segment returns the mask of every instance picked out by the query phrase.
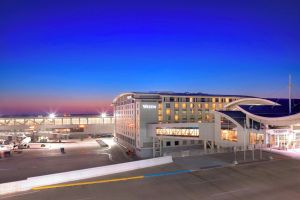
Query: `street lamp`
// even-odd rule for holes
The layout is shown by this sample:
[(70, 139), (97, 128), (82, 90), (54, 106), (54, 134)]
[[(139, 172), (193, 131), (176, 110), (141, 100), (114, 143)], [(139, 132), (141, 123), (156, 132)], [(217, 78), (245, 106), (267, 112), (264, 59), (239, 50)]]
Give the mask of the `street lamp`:
[(48, 117), (51, 119), (54, 119), (56, 116), (56, 114), (54, 113), (50, 113)]
[(104, 118), (108, 115), (104, 112), (102, 114), (101, 112), (101, 117)]

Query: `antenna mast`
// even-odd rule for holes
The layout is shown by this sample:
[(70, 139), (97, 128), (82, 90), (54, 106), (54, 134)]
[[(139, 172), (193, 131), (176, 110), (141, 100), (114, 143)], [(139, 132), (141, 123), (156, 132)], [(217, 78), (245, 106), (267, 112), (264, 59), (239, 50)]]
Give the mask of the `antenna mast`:
[(292, 112), (292, 102), (291, 97), (292, 93), (291, 95), (292, 89), (292, 78), (290, 74), (289, 76), (289, 86), (288, 84), (289, 90), (289, 114), (293, 113)]

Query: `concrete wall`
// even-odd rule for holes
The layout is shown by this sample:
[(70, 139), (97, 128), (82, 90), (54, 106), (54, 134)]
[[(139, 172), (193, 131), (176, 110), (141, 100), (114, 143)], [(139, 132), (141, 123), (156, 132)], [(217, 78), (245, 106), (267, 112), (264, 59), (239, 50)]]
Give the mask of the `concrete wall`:
[[(148, 124), (155, 123), (157, 123), (158, 119), (157, 114), (158, 107), (158, 103), (156, 102), (141, 102), (140, 105), (140, 123), (139, 121), (140, 127), (140, 133), (139, 131), (140, 137), (140, 141), (144, 143), (152, 143), (152, 137), (149, 135), (147, 133)], [(157, 107), (154, 109), (143, 108), (143, 105), (149, 105)], [(142, 149), (143, 148), (143, 144), (141, 144)]]
[(199, 136), (200, 140), (204, 140), (213, 141), (215, 140), (215, 123), (206, 123), (204, 122), (199, 124), (199, 130), (200, 134)]

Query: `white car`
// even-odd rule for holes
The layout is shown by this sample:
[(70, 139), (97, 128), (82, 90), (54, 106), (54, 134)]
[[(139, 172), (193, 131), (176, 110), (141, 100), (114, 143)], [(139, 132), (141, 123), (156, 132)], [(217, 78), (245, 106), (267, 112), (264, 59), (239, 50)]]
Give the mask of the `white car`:
[(0, 158), (3, 157), (8, 154), (10, 157), (11, 155), (12, 147), (9, 145), (0, 145)]

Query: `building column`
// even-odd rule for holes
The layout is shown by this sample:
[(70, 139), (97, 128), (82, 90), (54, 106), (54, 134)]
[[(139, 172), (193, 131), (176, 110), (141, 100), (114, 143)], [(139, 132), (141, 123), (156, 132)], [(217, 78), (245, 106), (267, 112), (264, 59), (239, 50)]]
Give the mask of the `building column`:
[(206, 155), (207, 151), (207, 140), (205, 140), (203, 141), (204, 145), (204, 152)]
[(214, 141), (211, 141), (211, 149), (214, 150)]
[(154, 136), (153, 139), (153, 158), (157, 157), (156, 156), (155, 153), (156, 155), (156, 148), (155, 143), (156, 145), (155, 138)]
[(161, 140), (163, 139), (159, 140), (160, 148), (160, 156), (163, 156), (163, 140)]

